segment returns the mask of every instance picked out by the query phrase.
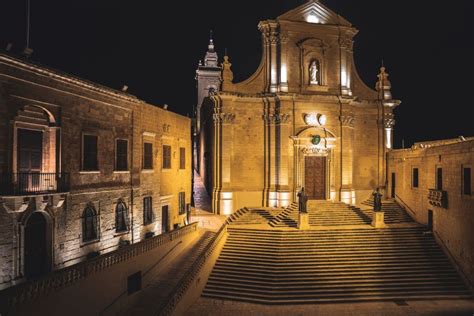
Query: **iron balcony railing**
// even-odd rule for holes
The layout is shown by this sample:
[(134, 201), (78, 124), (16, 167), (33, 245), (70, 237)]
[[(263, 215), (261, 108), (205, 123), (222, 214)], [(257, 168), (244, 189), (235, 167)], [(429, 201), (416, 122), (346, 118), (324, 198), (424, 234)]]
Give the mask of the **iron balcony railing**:
[(47, 173), (25, 172), (19, 172), (17, 173), (0, 173), (0, 195), (29, 195), (34, 194), (57, 193), (69, 192), (69, 174), (65, 173)]

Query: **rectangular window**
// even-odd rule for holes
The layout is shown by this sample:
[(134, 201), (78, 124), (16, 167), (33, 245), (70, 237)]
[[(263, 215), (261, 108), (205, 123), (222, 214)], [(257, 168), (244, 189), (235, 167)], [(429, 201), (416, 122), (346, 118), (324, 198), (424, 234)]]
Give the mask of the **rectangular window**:
[(163, 169), (171, 169), (171, 146), (165, 145), (163, 147)]
[(180, 169), (186, 169), (186, 159), (185, 155), (186, 153), (185, 148), (180, 148)]
[(464, 196), (465, 195), (471, 195), (472, 191), (472, 187), (471, 186), (472, 182), (471, 175), (471, 169), (470, 167), (468, 168), (463, 168), (463, 180), (462, 178), (463, 184), (463, 188), (462, 188)]
[(443, 175), (442, 168), (437, 168), (436, 177), (436, 189), (440, 191), (444, 190), (443, 189)]
[(145, 226), (146, 225), (149, 224), (153, 222), (152, 200), (152, 197), (145, 197), (143, 200), (144, 221)]
[(417, 168), (413, 168), (412, 177), (412, 187), (414, 188), (418, 188), (419, 186), (419, 169)]
[(116, 141), (116, 163), (115, 170), (118, 171), (128, 171), (128, 140), (118, 139)]
[(148, 170), (152, 170), (153, 168), (153, 144), (151, 143), (146, 143), (145, 141), (144, 145), (143, 156), (143, 169)]
[(179, 192), (179, 215), (182, 215), (186, 213), (185, 195), (185, 192)]
[(92, 135), (83, 135), (82, 169), (84, 171), (99, 171), (98, 164), (98, 136)]

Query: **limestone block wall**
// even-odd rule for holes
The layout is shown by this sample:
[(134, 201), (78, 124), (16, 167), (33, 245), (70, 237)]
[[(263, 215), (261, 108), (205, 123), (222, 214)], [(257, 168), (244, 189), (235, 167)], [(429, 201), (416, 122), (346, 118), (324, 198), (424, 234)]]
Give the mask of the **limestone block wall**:
[(0, 244), (0, 289), (11, 282), (14, 276), (13, 269), (13, 264), (14, 245), (11, 241), (14, 235), (14, 218), (8, 214), (2, 203), (0, 201), (0, 240), (2, 241)]
[(357, 203), (362, 202), (368, 198), (375, 188), (386, 185), (380, 181), (381, 176), (385, 174), (385, 169), (381, 162), (383, 155), (383, 141), (378, 116), (376, 105), (372, 104), (354, 112), (354, 131), (353, 154), (353, 184), (356, 194), (356, 199)]
[[(403, 204), (409, 207), (414, 214), (416, 220), (423, 224), (427, 224), (429, 211), (433, 213), (433, 230), (440, 241), (448, 250), (472, 284), (474, 280), (474, 235), (471, 230), (474, 225), (474, 192), (468, 195), (462, 193), (462, 167), (470, 167), (472, 172), (474, 164), (474, 139), (462, 142), (455, 141), (450, 144), (424, 148), (420, 146), (416, 149), (395, 150), (389, 153), (388, 163), (389, 183), (391, 183), (392, 173), (395, 174), (396, 182), (395, 193), (398, 200)], [(447, 191), (448, 201), (448, 208), (446, 209), (429, 204), (428, 196), (429, 190), (436, 188), (436, 168), (443, 168), (443, 190)], [(419, 168), (419, 188), (414, 188), (412, 184), (412, 168)]]
[(257, 206), (262, 204), (262, 198), (264, 183), (264, 122), (262, 118), (262, 112), (263, 102), (261, 100), (243, 100), (240, 102), (224, 102), (222, 112), (234, 115), (229, 121), (223, 123), (222, 132), (222, 191), (236, 194), (232, 197), (233, 203), (230, 212), (248, 205)]

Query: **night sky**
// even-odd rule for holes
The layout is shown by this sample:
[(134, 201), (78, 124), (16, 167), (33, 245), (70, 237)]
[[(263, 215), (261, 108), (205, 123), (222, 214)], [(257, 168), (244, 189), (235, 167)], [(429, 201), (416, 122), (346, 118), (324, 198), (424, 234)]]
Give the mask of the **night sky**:
[[(31, 36), (30, 45), (34, 50), (33, 61), (118, 89), (125, 84), (129, 86), (129, 92), (155, 105), (169, 104), (169, 109), (182, 114), (191, 114), (196, 98), (195, 68), (206, 51), (210, 28), (214, 30), (214, 40), (221, 59), (226, 47), (231, 60), (236, 81), (244, 80), (255, 71), (261, 59), (261, 38), (256, 26), (260, 20), (271, 19), (301, 4), (305, 0), (173, 1), (64, 1), (58, 3), (41, 0), (31, 0)], [(474, 4), (473, 0), (425, 1), (323, 0), (324, 4), (350, 21), (361, 32), (356, 36), (355, 51), (356, 66), (361, 77), (370, 87), (374, 86), (382, 58), (390, 74), (394, 97), (402, 100), (402, 104), (396, 111), (395, 146), (400, 147), (403, 138), (407, 147), (415, 141), (449, 138), (461, 135), (474, 137)], [(26, 40), (26, 0), (0, 0), (0, 49), (5, 48), (8, 42), (13, 43), (13, 51), (18, 52), (24, 48)]]

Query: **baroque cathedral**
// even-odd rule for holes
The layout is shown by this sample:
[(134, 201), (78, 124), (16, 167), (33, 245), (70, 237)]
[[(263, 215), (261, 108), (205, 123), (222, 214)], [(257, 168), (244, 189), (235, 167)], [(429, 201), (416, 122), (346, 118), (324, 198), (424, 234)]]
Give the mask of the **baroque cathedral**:
[(311, 200), (329, 200), (355, 204), (367, 199), (375, 188), (385, 188), (387, 184), (386, 167), (386, 154), (392, 147), (392, 138), (395, 121), (393, 110), (401, 101), (393, 99), (390, 91), (391, 85), (384, 67), (380, 69), (375, 89), (368, 87), (358, 75), (353, 56), (353, 43), (358, 30), (349, 22), (318, 1), (308, 2), (272, 20), (260, 21), (258, 28), (262, 35), (263, 49), (260, 66), (252, 76), (243, 82), (234, 82), (229, 55), (219, 64), (212, 38), (204, 60), (197, 69), (198, 95), (196, 133), (196, 166), (212, 199), (213, 213), (228, 215), (245, 206), (285, 207), (296, 199), (297, 192), (304, 188)]

